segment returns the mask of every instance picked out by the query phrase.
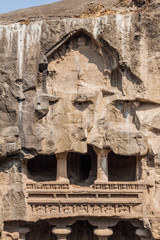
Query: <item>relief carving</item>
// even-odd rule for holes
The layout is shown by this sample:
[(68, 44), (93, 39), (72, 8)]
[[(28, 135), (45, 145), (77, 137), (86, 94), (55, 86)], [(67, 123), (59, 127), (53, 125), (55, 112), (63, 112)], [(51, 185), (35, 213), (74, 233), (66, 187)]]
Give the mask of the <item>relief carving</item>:
[(55, 190), (58, 189), (56, 190), (65, 189), (69, 189), (69, 184), (55, 183), (56, 184), (41, 183), (34, 183), (32, 184), (26, 184), (26, 189), (30, 190), (33, 189), (51, 189)]
[[(159, 73), (158, 68), (159, 62), (159, 27), (157, 23), (158, 14), (154, 14), (154, 10), (159, 11), (156, 1), (147, 1), (143, 8), (134, 6), (135, 1), (108, 4), (113, 5), (114, 11), (106, 10), (106, 3), (99, 5), (89, 4), (87, 9), (91, 14), (77, 14), (71, 17), (72, 9), (66, 11), (67, 1), (57, 3), (57, 8), (64, 5), (65, 16), (58, 11), (52, 19), (52, 9), (46, 11), (49, 15), (45, 20), (45, 14), (39, 18), (11, 23), (5, 22), (0, 25), (0, 87), (0, 211), (0, 221), (4, 229), (12, 223), (17, 225), (21, 231), (21, 235), (5, 235), (8, 240), (24, 238), (23, 229), (34, 222), (31, 235), (26, 234), (26, 240), (38, 239), (55, 239), (52, 235), (51, 227), (46, 222), (48, 218), (60, 227), (56, 229), (60, 237), (63, 228), (63, 236), (65, 240), (65, 219), (80, 221), (78, 226), (84, 226), (90, 218), (102, 222), (96, 225), (99, 233), (103, 239), (103, 227), (108, 231), (109, 224), (112, 220), (123, 221), (142, 219), (142, 226), (152, 230), (152, 236), (156, 239), (160, 238), (159, 218), (160, 208), (160, 172), (159, 168), (160, 152), (160, 102)], [(84, 230), (84, 240), (90, 239), (97, 240), (89, 233), (95, 229), (88, 225), (88, 230)], [(125, 239), (119, 234), (119, 230), (127, 225), (120, 223), (113, 238)], [(37, 227), (41, 221), (46, 224), (43, 236)], [(84, 7), (80, 0), (71, 2), (77, 2), (77, 12), (82, 11)], [(132, 235), (127, 238), (138, 240), (133, 233), (136, 230), (129, 225)], [(6, 14), (0, 18), (7, 18), (12, 22), (16, 18)], [(141, 237), (142, 229), (138, 229), (137, 236)], [(78, 239), (75, 231), (72, 239)], [(108, 220), (108, 225), (104, 226), (104, 220)], [(126, 8), (125, 4), (134, 5)], [(55, 17), (60, 14), (61, 18)]]
[(107, 214), (108, 213), (115, 213), (116, 209), (114, 205), (104, 205), (103, 210), (103, 212)]
[(88, 206), (86, 205), (80, 205), (76, 206), (76, 212), (79, 214), (84, 214), (88, 212)]
[(130, 206), (124, 205), (118, 205), (117, 209), (116, 207), (117, 212), (121, 213), (126, 212), (130, 213)]
[(62, 209), (63, 213), (67, 213), (68, 214), (69, 213), (73, 213), (74, 212), (73, 208), (75, 207), (71, 205), (64, 205), (66, 206), (62, 206)]
[(136, 207), (135, 203), (133, 208), (132, 204), (128, 205), (124, 204), (116, 205), (118, 204), (97, 204), (99, 205), (93, 204), (70, 204), (66, 205), (62, 204), (52, 204), (48, 205), (42, 204), (44, 205), (36, 204), (30, 204), (31, 208), (31, 212), (34, 214), (43, 215), (47, 213), (53, 215), (53, 216), (57, 214), (59, 215), (63, 215), (72, 216), (73, 214), (82, 216), (86, 216), (88, 214), (95, 216), (99, 215), (100, 214), (105, 216), (107, 215), (111, 216), (112, 215), (119, 214), (120, 216), (124, 214), (129, 214), (132, 212), (136, 213)]
[(146, 185), (145, 184), (129, 183), (114, 183), (116, 184), (110, 183), (96, 183), (95, 185), (94, 183), (94, 188), (97, 189), (115, 190), (142, 190), (142, 191), (146, 189)]
[(47, 212), (50, 213), (59, 213), (60, 211), (60, 207), (55, 205), (49, 205), (47, 208)]
[(102, 206), (96, 205), (94, 206), (92, 206), (92, 213), (99, 214), (102, 212)]

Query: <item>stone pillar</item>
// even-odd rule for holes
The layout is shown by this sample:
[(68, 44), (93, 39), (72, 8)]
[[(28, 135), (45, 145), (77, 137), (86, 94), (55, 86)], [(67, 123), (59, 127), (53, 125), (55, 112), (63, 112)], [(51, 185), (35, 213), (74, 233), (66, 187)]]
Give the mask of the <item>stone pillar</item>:
[(108, 154), (110, 151), (111, 150), (101, 149), (94, 148), (95, 151), (97, 155), (97, 181), (96, 179), (95, 183), (100, 182), (108, 182)]
[(141, 174), (141, 181), (145, 181), (147, 177), (147, 168), (146, 157), (142, 157), (144, 158), (141, 158), (141, 169), (142, 173)]
[(151, 235), (148, 229), (142, 228), (138, 228), (138, 230), (137, 228), (135, 232), (137, 236), (140, 236), (138, 237), (142, 240), (149, 240)]
[(25, 240), (26, 239), (26, 235), (29, 231), (30, 233), (30, 228), (28, 227), (21, 227), (23, 228), (19, 228), (19, 240)]
[(56, 180), (59, 181), (70, 183), (69, 182), (67, 175), (67, 153), (60, 153), (62, 154), (58, 154), (56, 155), (57, 161), (57, 176)]
[(94, 230), (94, 234), (98, 237), (98, 240), (107, 240), (109, 236), (111, 236), (113, 233), (112, 229), (106, 228), (99, 228)]
[(56, 235), (57, 239), (58, 240), (67, 240), (67, 236), (71, 233), (71, 228), (67, 227), (58, 227), (60, 228), (56, 227), (52, 229), (52, 233)]
[(140, 179), (140, 167), (139, 169), (140, 166), (139, 161), (139, 157), (136, 157), (136, 172), (135, 181), (139, 181)]
[(108, 219), (104, 218), (99, 218), (101, 219), (95, 218), (90, 218), (92, 219), (88, 219), (89, 223), (92, 225), (98, 227), (94, 230), (94, 234), (98, 237), (98, 240), (107, 240), (109, 236), (111, 236), (113, 234), (113, 230), (108, 227), (112, 227), (115, 226), (118, 222), (118, 220), (117, 219), (109, 218)]

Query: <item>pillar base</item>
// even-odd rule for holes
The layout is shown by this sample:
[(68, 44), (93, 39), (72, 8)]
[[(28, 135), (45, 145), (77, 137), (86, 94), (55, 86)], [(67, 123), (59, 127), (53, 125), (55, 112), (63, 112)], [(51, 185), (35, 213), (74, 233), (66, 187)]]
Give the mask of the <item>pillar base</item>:
[(107, 240), (109, 236), (111, 236), (113, 233), (112, 229), (104, 228), (97, 228), (99, 229), (95, 229), (94, 232), (95, 235), (99, 237), (97, 238), (100, 240)]
[(94, 184), (105, 184), (109, 182), (109, 181), (104, 179), (100, 180), (102, 179), (98, 179), (94, 181)]
[(60, 177), (59, 177), (55, 180), (59, 183), (69, 184), (70, 182), (68, 178)]

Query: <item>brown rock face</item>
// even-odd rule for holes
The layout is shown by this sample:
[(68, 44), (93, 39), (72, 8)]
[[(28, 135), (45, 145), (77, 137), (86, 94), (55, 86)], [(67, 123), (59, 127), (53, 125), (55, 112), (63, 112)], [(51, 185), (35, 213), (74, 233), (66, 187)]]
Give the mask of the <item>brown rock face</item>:
[(0, 193), (0, 211), (1, 239), (5, 240), (18, 239), (35, 240), (48, 239), (73, 240), (104, 239), (139, 240), (160, 239), (160, 85), (159, 76), (160, 64), (159, 17), (160, 3), (156, 1), (72, 1), (65, 0), (61, 2), (6, 14), (0, 14)]

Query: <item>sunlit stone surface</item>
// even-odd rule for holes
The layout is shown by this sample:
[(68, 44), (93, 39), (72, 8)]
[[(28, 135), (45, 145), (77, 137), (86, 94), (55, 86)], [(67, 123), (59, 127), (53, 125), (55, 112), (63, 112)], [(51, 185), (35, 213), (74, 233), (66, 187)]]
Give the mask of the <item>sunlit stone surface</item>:
[(1, 239), (6, 240), (67, 240), (116, 240), (140, 240), (160, 239), (160, 105), (160, 93), (159, 68), (160, 64), (159, 17), (160, 6), (157, 0), (149, 1), (145, 0), (127, 1), (81, 1), (65, 0), (58, 3), (0, 15), (0, 223)]

